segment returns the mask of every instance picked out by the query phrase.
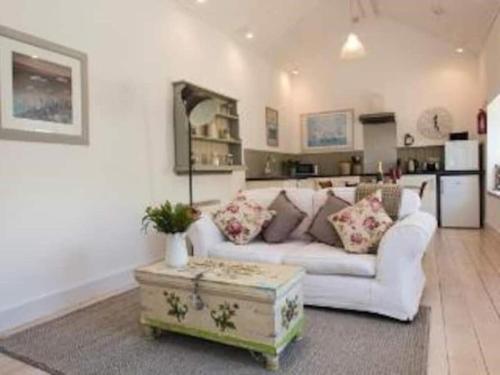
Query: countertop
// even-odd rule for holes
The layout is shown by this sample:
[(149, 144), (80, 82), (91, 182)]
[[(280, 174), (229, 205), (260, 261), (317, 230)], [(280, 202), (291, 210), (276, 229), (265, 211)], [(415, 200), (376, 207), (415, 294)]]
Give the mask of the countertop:
[[(334, 174), (311, 176), (299, 176), (291, 177), (293, 176), (275, 175), (265, 176), (251, 177), (247, 177), (245, 181), (266, 181), (293, 180), (300, 180), (314, 178), (335, 178), (358, 177), (374, 177), (377, 175), (374, 173), (365, 173), (367, 174), (349, 175), (344, 175)], [(458, 171), (450, 171), (441, 170), (437, 171), (418, 171), (414, 173), (404, 173), (403, 176), (432, 175), (438, 176), (455, 175), (482, 175), (485, 171), (472, 171), (468, 170)], [(384, 175), (389, 176), (389, 173)]]

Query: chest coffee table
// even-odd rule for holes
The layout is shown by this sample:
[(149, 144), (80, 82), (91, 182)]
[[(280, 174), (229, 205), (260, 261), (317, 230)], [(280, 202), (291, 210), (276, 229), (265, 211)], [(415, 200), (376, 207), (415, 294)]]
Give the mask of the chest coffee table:
[(141, 314), (140, 321), (144, 328), (146, 334), (154, 337), (162, 331), (170, 331), (189, 335), (262, 353), (268, 369), (275, 370), (279, 369), (279, 355), (289, 343), (300, 336), (303, 328), (304, 318), (302, 288), (303, 268), (268, 264), (247, 263), (206, 258), (190, 258), (188, 265), (182, 269), (169, 268), (161, 262), (135, 270), (135, 276), (140, 286), (141, 296)]

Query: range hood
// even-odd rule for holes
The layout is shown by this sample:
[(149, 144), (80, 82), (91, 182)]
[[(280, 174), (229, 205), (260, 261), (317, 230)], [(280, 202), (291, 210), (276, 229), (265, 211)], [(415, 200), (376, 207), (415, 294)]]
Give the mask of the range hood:
[(397, 160), (397, 126), (395, 117), (395, 113), (389, 112), (381, 112), (361, 115), (359, 119), (365, 126), (362, 127), (364, 140), (364, 169), (365, 173), (377, 173), (379, 161), (383, 163), (384, 172), (388, 172), (390, 168), (395, 167)]
[(360, 115), (359, 118), (360, 122), (365, 125), (371, 125), (391, 123), (395, 123), (396, 121), (394, 112), (380, 112), (378, 113), (373, 113)]

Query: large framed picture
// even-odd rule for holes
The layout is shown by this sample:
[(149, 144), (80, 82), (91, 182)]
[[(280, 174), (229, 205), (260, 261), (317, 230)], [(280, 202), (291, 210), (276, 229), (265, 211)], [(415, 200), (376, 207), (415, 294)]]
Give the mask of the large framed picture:
[(302, 145), (303, 152), (320, 152), (345, 151), (353, 149), (354, 127), (354, 112), (351, 108), (347, 110), (342, 110), (305, 114), (301, 115)]
[(30, 35), (0, 26), (0, 139), (40, 142), (62, 143), (80, 145), (89, 145), (88, 116), (87, 59), (85, 54)]
[(279, 146), (279, 114), (277, 110), (267, 107), (266, 108), (265, 112), (266, 120), (266, 137), (268, 146), (277, 147)]

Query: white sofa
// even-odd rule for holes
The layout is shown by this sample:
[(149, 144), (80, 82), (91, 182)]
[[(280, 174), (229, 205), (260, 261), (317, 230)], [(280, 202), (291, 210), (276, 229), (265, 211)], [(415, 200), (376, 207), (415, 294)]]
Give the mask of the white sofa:
[[(327, 189), (317, 191), (310, 189), (291, 188), (285, 190), (293, 203), (308, 215), (291, 235), (289, 241), (279, 244), (270, 244), (257, 240), (241, 247), (227, 240), (212, 221), (210, 215), (205, 215), (189, 228), (188, 236), (193, 246), (195, 256), (302, 266), (306, 271), (303, 288), (305, 304), (310, 305), (373, 312), (405, 321), (412, 320), (417, 312), (425, 281), (425, 276), (422, 269), (422, 257), (436, 228), (436, 219), (431, 215), (420, 211), (420, 199), (414, 191), (403, 190), (399, 219), (384, 236), (379, 246), (377, 255), (369, 254), (350, 254), (341, 249), (311, 241), (306, 232), (315, 214), (324, 203), (327, 197)], [(267, 207), (283, 189), (279, 188), (250, 190), (242, 192), (248, 197)], [(336, 195), (350, 202), (354, 202), (355, 188), (332, 188)]]

